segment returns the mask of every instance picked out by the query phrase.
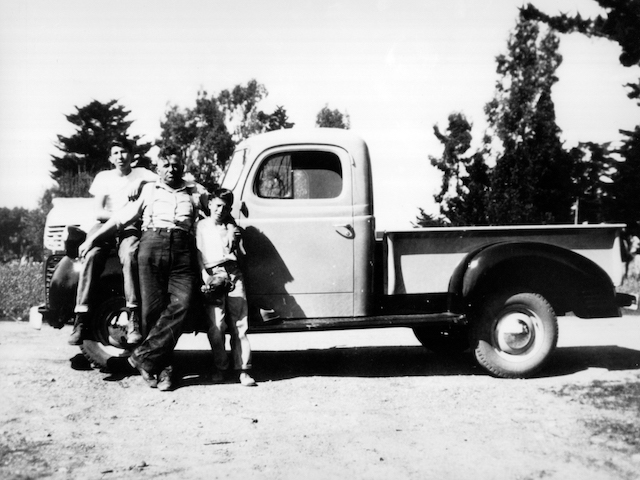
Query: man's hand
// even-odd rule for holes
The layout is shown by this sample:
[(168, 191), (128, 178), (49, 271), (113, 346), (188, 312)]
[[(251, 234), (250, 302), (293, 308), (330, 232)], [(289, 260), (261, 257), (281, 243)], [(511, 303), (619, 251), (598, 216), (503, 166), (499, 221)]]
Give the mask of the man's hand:
[(93, 247), (93, 242), (90, 240), (86, 240), (79, 246), (78, 250), (78, 254), (80, 258), (84, 258), (92, 247)]
[(128, 192), (128, 197), (129, 201), (133, 201), (137, 199), (140, 195), (143, 186), (148, 183), (143, 180), (136, 180), (138, 181), (133, 181)]

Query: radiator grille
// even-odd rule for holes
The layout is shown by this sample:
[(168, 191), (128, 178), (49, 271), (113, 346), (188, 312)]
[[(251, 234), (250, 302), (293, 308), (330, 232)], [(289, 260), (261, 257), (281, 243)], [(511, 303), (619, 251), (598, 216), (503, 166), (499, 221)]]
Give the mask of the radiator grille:
[(45, 293), (45, 301), (47, 306), (50, 306), (49, 300), (49, 296), (51, 281), (54, 271), (56, 267), (63, 257), (64, 255), (59, 254), (50, 255), (46, 260), (44, 267)]

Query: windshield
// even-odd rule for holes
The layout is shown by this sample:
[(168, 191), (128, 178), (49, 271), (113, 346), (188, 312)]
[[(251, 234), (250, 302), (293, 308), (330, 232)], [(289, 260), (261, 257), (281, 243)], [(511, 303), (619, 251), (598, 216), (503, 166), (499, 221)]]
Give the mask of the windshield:
[(221, 183), (222, 188), (225, 188), (230, 190), (234, 190), (242, 172), (244, 166), (246, 154), (246, 149), (242, 149), (235, 151), (229, 163)]

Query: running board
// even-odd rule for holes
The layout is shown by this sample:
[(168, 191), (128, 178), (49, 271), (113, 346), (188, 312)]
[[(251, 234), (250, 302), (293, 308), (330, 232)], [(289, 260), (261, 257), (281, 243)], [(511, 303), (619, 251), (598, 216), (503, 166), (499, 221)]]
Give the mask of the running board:
[(296, 319), (282, 319), (271, 321), (256, 325), (250, 325), (249, 333), (271, 333), (284, 331), (291, 332), (315, 331), (393, 327), (415, 327), (429, 323), (443, 323), (466, 324), (466, 315), (446, 312), (445, 313), (427, 314), (389, 315), (357, 317), (308, 318)]

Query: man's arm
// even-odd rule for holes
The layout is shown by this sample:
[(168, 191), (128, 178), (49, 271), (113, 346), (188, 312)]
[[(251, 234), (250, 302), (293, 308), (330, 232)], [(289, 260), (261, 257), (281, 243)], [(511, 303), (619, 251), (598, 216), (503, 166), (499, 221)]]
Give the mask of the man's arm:
[(99, 229), (87, 237), (85, 241), (79, 246), (79, 255), (82, 257), (86, 256), (90, 249), (94, 247), (98, 240), (110, 233), (121, 227), (129, 224), (141, 218), (144, 207), (145, 192), (149, 190), (144, 190), (137, 200), (129, 203), (119, 211), (111, 216)]
[(135, 171), (136, 170), (143, 172), (137, 175), (137, 179), (132, 181), (128, 193), (128, 197), (129, 201), (133, 201), (137, 199), (141, 193), (144, 186), (148, 183), (152, 183), (157, 181), (158, 177), (155, 173), (141, 167), (136, 167)]
[(89, 251), (94, 247), (98, 240), (99, 240), (108, 234), (116, 230), (118, 225), (117, 221), (113, 218), (111, 218), (104, 223), (98, 230), (87, 236), (84, 242), (80, 245), (78, 250), (79, 256), (84, 258)]

